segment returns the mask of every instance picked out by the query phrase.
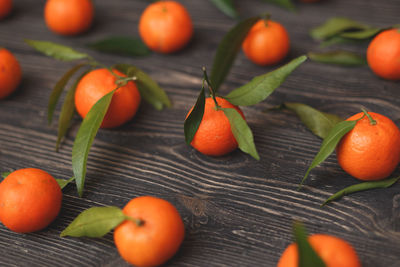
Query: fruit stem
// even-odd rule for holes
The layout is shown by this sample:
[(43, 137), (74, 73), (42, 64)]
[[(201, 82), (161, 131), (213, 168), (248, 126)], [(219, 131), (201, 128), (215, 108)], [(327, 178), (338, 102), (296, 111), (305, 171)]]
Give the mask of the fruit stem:
[(210, 94), (215, 104), (215, 109), (218, 110), (221, 108), (218, 103), (216, 99), (216, 97), (215, 93), (213, 89), (210, 81), (207, 74), (206, 68), (203, 66), (202, 68), (203, 72), (203, 81), (205, 80), (207, 82)]
[(368, 117), (369, 120), (371, 125), (375, 125), (377, 124), (376, 120), (373, 119), (364, 108), (360, 109), (362, 110), (364, 114)]
[(267, 13), (263, 15), (263, 19), (266, 27), (270, 26), (268, 24), (268, 23), (271, 17), (272, 16), (268, 13)]
[(138, 226), (139, 226), (139, 227), (144, 225), (145, 222), (142, 220), (138, 218), (134, 218), (129, 216), (125, 216), (127, 220), (128, 220), (134, 223)]

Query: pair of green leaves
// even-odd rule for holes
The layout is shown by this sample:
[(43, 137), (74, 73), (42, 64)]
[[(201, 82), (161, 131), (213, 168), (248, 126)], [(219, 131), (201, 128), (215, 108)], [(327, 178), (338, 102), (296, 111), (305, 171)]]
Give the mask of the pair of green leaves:
[[(66, 185), (67, 185), (74, 180), (74, 177), (71, 178), (67, 180), (61, 179), (55, 179), (59, 185), (62, 190)], [(11, 174), (11, 172), (2, 172), (1, 175), (2, 178), (6, 178), (7, 176)]]

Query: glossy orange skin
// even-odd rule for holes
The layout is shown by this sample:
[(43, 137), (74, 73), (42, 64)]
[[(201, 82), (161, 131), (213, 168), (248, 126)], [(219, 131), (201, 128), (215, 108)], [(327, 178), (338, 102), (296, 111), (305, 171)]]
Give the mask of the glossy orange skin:
[(13, 4), (12, 0), (0, 0), (0, 20), (8, 16), (10, 13), (12, 9)]
[[(75, 108), (82, 118), (85, 118), (87, 114), (96, 102), (108, 93), (117, 88), (116, 82), (117, 78), (106, 69), (98, 69), (90, 72), (83, 77), (78, 84), (75, 94)], [(139, 106), (140, 105), (141, 97), (136, 85), (133, 81), (129, 81), (126, 85), (119, 88), (114, 94), (108, 110), (101, 125), (102, 128), (112, 128), (117, 127), (125, 123), (134, 117)], [(119, 76), (125, 77), (127, 76), (115, 69), (112, 71)]]
[(10, 95), (17, 88), (21, 81), (22, 74), (21, 68), (19, 63), (12, 53), (6, 49), (0, 47), (0, 100)]
[(184, 48), (190, 40), (193, 34), (193, 26), (191, 18), (187, 10), (180, 3), (173, 1), (159, 1), (149, 5), (142, 14), (139, 23), (139, 32), (141, 37), (144, 42), (151, 50), (162, 53), (172, 53)]
[(389, 29), (391, 30), (386, 30), (378, 34), (371, 42), (368, 47), (367, 52), (367, 58), (368, 64), (372, 71), (378, 76), (385, 79), (392, 80), (400, 80), (400, 29)]
[(131, 221), (126, 221), (117, 227), (114, 232), (114, 242), (121, 256), (128, 262), (138, 267), (148, 267), (161, 265), (173, 256), (179, 248), (184, 238), (184, 224), (178, 212), (174, 206), (165, 200), (148, 196), (144, 196), (133, 199), (124, 207), (123, 212), (130, 217), (142, 220), (144, 224), (140, 226)]
[[(211, 156), (221, 156), (227, 154), (238, 148), (238, 144), (232, 132), (230, 122), (222, 110), (216, 110), (214, 100), (210, 98), (206, 98), (205, 107), (203, 118), (195, 135), (191, 143), (194, 148), (203, 154)], [(218, 104), (223, 108), (235, 108), (241, 115), (244, 119), (243, 113), (239, 107), (235, 106), (224, 99), (219, 97), (216, 97)], [(191, 113), (192, 109), (188, 112), (187, 117)]]
[[(316, 234), (309, 236), (308, 240), (313, 248), (325, 263), (327, 267), (361, 267), (358, 257), (355, 251), (350, 244), (343, 240), (339, 238), (333, 236), (322, 234)], [(293, 243), (288, 246), (281, 256), (281, 257), (276, 267), (298, 267), (298, 253), (297, 244)]]
[(45, 21), (49, 29), (58, 34), (63, 35), (75, 35), (80, 34), (88, 30), (92, 24), (93, 19), (94, 15), (94, 8), (93, 4), (91, 0), (47, 0), (44, 11), (44, 15)]
[(263, 66), (276, 64), (285, 58), (289, 51), (290, 45), (289, 35), (284, 27), (280, 23), (270, 20), (259, 20), (250, 30), (242, 45), (242, 48), (245, 54), (250, 60), (256, 64)]
[[(377, 113), (369, 112), (370, 116), (378, 123), (375, 125), (371, 125), (367, 117), (357, 122), (355, 127), (343, 137), (336, 150), (337, 158), (340, 166), (348, 173), (354, 177), (363, 180), (378, 180), (389, 176), (394, 170), (400, 161), (400, 132), (397, 126), (388, 118)], [(359, 113), (346, 120), (355, 120), (362, 117), (364, 113)]]
[(15, 232), (22, 233), (27, 233), (41, 230), (49, 225), (57, 216), (61, 208), (62, 194), (60, 187), (55, 179), (49, 174), (43, 170), (31, 168), (26, 168), (15, 171), (8, 175), (0, 184), (0, 220), (6, 227)]

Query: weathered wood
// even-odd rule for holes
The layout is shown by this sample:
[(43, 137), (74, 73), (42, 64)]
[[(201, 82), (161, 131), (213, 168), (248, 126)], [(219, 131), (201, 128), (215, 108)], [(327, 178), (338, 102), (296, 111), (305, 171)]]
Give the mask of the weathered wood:
[[(149, 57), (135, 59), (89, 52), (105, 64), (124, 62), (135, 64), (151, 74), (168, 93), (175, 107), (164, 112), (157, 112), (146, 104), (142, 105), (136, 117), (126, 125), (117, 129), (100, 131), (89, 156), (85, 198), (78, 198), (74, 186), (68, 186), (64, 191), (63, 207), (59, 216), (50, 227), (37, 233), (22, 235), (10, 232), (4, 226), (0, 226), (0, 266), (128, 266), (118, 255), (111, 234), (99, 239), (59, 238), (59, 234), (78, 213), (91, 206), (112, 205), (123, 207), (131, 198), (142, 195), (152, 195), (164, 198), (176, 205), (184, 220), (187, 232), (185, 240), (178, 254), (169, 262), (169, 266), (274, 266), (283, 250), (291, 241), (291, 226), (294, 219), (303, 220), (310, 232), (323, 232), (343, 237), (355, 247), (364, 266), (400, 266), (400, 197), (398, 184), (388, 189), (365, 192), (348, 196), (323, 208), (319, 206), (330, 194), (357, 182), (342, 171), (333, 156), (312, 172), (303, 191), (297, 191), (298, 184), (320, 145), (320, 140), (305, 129), (301, 123), (292, 113), (285, 111), (263, 111), (284, 101), (295, 101), (309, 104), (324, 111), (346, 117), (358, 111), (360, 106), (389, 116), (399, 124), (400, 116), (399, 83), (380, 80), (367, 68), (344, 68), (307, 62), (294, 72), (282, 86), (263, 103), (243, 109), (254, 136), (261, 158), (259, 163), (238, 150), (220, 159), (203, 156), (184, 143), (183, 121), (201, 86), (201, 69), (203, 65), (210, 68), (216, 47), (222, 36), (235, 22), (221, 14), (209, 1), (181, 0), (192, 15), (195, 27), (195, 37), (187, 48), (173, 55), (153, 54)], [(137, 35), (137, 25), (140, 14), (149, 1), (113, 0), (115, 1), (96, 0), (96, 23), (88, 33), (78, 37), (67, 38), (54, 35), (47, 29), (43, 20), (43, 1), (15, 1), (16, 9), (13, 16), (0, 22), (0, 45), (10, 49), (17, 57), (23, 68), (23, 83), (15, 94), (0, 103), (0, 171), (31, 167), (42, 168), (58, 178), (68, 179), (72, 174), (70, 160), (73, 139), (80, 121), (77, 116), (72, 130), (58, 153), (54, 151), (56, 126), (46, 126), (46, 105), (51, 88), (71, 64), (56, 61), (38, 54), (23, 42), (24, 38), (55, 41), (86, 51), (84, 44), (111, 35)], [(236, 1), (242, 17), (246, 17), (266, 11), (286, 26), (290, 34), (292, 47), (289, 59), (319, 47), (308, 35), (309, 29), (333, 15), (347, 16), (377, 26), (397, 24), (400, 6), (397, 0), (367, 1), (325, 0), (318, 4), (297, 4), (298, 12), (292, 13), (260, 1)], [(273, 68), (255, 66), (241, 53), (220, 93), (226, 92)], [(358, 52), (365, 52), (366, 45), (345, 47)]]

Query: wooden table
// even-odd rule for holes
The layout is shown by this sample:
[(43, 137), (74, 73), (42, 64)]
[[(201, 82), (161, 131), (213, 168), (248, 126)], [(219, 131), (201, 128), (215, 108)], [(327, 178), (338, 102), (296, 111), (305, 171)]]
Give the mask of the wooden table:
[[(286, 101), (303, 102), (322, 110), (346, 117), (358, 112), (361, 106), (390, 117), (400, 126), (400, 84), (382, 80), (373, 75), (367, 67), (351, 68), (324, 65), (308, 61), (293, 73), (282, 86), (264, 102), (252, 107), (243, 108), (247, 120), (254, 133), (261, 160), (257, 161), (240, 151), (218, 158), (203, 156), (184, 143), (183, 124), (186, 113), (194, 103), (201, 86), (201, 66), (207, 66), (210, 70), (215, 50), (223, 34), (234, 25), (235, 21), (223, 15), (208, 1), (181, 0), (193, 17), (195, 33), (192, 43), (181, 52), (171, 55), (154, 54), (143, 58), (130, 58), (97, 53), (85, 49), (84, 44), (112, 35), (127, 35), (138, 36), (137, 27), (140, 14), (149, 1), (115, 0), (96, 0), (96, 23), (86, 35), (68, 38), (54, 35), (46, 28), (43, 18), (44, 0), (37, 1), (21, 0), (15, 2), (15, 11), (12, 17), (0, 23), (0, 45), (9, 49), (16, 55), (23, 69), (23, 81), (17, 92), (5, 100), (0, 101), (0, 171), (6, 171), (28, 167), (42, 168), (58, 178), (68, 179), (72, 174), (70, 157), (73, 140), (81, 119), (76, 117), (71, 131), (58, 154), (54, 150), (57, 128), (46, 124), (46, 106), (50, 91), (59, 78), (72, 64), (55, 61), (36, 52), (23, 42), (24, 38), (55, 41), (88, 52), (102, 62), (109, 65), (120, 62), (135, 64), (153, 76), (167, 92), (173, 101), (173, 108), (159, 112), (144, 103), (135, 118), (124, 126), (113, 130), (101, 130), (96, 138), (89, 157), (86, 190), (83, 198), (77, 197), (75, 185), (65, 188), (62, 210), (55, 222), (45, 230), (30, 234), (16, 234), (0, 226), (0, 266), (126, 266), (115, 248), (111, 233), (100, 239), (59, 238), (59, 234), (81, 211), (92, 206), (113, 205), (122, 207), (133, 197), (144, 195), (158, 196), (171, 202), (177, 207), (185, 222), (186, 237), (179, 252), (167, 265), (172, 266), (275, 266), (283, 250), (292, 241), (291, 232), (292, 222), (296, 219), (303, 221), (311, 233), (321, 232), (339, 236), (349, 241), (356, 249), (364, 266), (400, 267), (400, 204), (399, 183), (388, 189), (354, 194), (321, 209), (320, 203), (333, 193), (357, 181), (342, 171), (333, 155), (320, 167), (313, 171), (304, 190), (297, 191), (298, 184), (322, 142), (307, 130), (292, 113), (284, 111), (263, 112), (267, 109)], [(263, 12), (269, 12), (288, 29), (291, 39), (291, 51), (288, 60), (312, 50), (318, 50), (318, 44), (309, 37), (308, 30), (334, 15), (344, 16), (377, 26), (399, 24), (400, 4), (397, 0), (327, 0), (317, 4), (297, 4), (298, 12), (292, 13), (261, 1), (236, 1), (242, 17), (247, 17)], [(220, 92), (225, 93), (247, 82), (253, 77), (270, 71), (275, 67), (259, 67), (250, 63), (241, 52)], [(346, 47), (355, 51), (364, 52), (367, 45)]]

